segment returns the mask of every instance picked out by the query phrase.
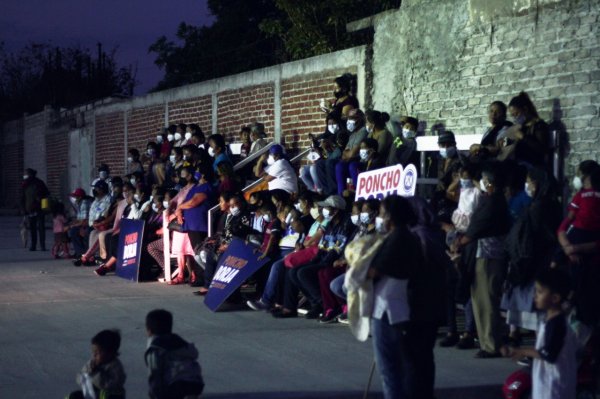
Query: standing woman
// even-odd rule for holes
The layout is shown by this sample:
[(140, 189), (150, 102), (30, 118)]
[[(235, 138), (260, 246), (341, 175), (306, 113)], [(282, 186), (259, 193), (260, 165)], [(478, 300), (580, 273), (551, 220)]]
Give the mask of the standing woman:
[[(184, 168), (188, 181), (191, 175), (192, 182), (198, 179), (198, 183), (193, 186), (187, 193), (183, 203), (179, 204), (176, 209), (175, 214), (179, 222), (182, 223), (183, 229), (187, 234), (191, 245), (193, 249), (193, 256), (207, 236), (208, 230), (208, 212), (213, 203), (212, 184), (200, 173), (197, 171), (195, 177), (191, 168)], [(193, 259), (189, 258), (187, 260), (191, 272), (190, 285), (195, 286), (199, 286), (198, 275), (199, 267)]]
[(514, 147), (514, 156), (516, 160), (535, 166), (549, 170), (550, 161), (550, 141), (549, 128), (547, 123), (539, 117), (537, 110), (535, 106), (526, 92), (521, 92), (518, 96), (513, 97), (509, 103), (509, 112), (513, 118), (515, 123), (511, 133), (506, 133), (515, 140)]
[[(187, 233), (182, 228), (182, 231), (173, 231), (171, 254), (177, 255), (179, 273), (176, 278), (168, 284), (173, 285), (183, 284), (185, 280), (186, 256), (194, 256), (194, 251)], [(180, 178), (187, 183), (169, 203), (169, 211), (173, 209), (178, 209), (180, 205), (185, 203), (188, 194), (196, 184), (194, 177), (194, 172), (192, 168), (188, 167), (184, 167), (181, 172)], [(169, 221), (177, 218), (179, 223), (184, 223), (183, 214), (181, 210), (179, 213), (173, 212), (169, 212)]]
[(410, 322), (413, 317), (409, 304), (408, 281), (423, 262), (421, 245), (418, 239), (410, 231), (408, 225), (414, 223), (415, 215), (407, 200), (399, 196), (388, 196), (382, 201), (376, 223), (378, 233), (387, 235), (379, 250), (372, 260), (367, 273), (368, 278), (373, 279), (373, 291), (374, 297), (371, 327), (376, 364), (382, 381), (384, 399), (413, 398), (415, 390), (415, 361), (408, 338)]

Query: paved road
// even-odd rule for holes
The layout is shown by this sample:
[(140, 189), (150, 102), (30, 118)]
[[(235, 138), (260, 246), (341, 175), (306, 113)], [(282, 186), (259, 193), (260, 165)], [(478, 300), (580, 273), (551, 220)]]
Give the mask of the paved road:
[[(207, 386), (204, 395), (208, 398), (360, 398), (365, 387), (372, 360), (371, 344), (356, 342), (344, 325), (320, 325), (316, 322), (302, 319), (276, 320), (266, 314), (250, 311), (210, 312), (187, 286), (170, 287), (159, 283), (133, 284), (114, 276), (101, 278), (94, 275), (91, 268), (75, 268), (67, 261), (50, 259), (50, 252), (30, 252), (21, 248), (17, 227), (18, 219), (13, 217), (1, 217), (0, 226), (0, 399), (61, 398), (75, 388), (74, 375), (90, 355), (90, 337), (103, 328), (119, 328), (122, 334), (121, 358), (128, 376), (126, 387), (129, 399), (146, 398), (146, 374), (143, 358), (145, 343), (144, 317), (149, 310), (160, 307), (173, 311), (175, 320), (175, 331), (198, 346)], [(436, 353), (438, 398), (501, 398), (499, 384), (516, 366), (506, 359), (474, 360), (472, 351), (463, 352), (453, 349), (438, 349)], [(380, 397), (380, 383), (375, 377), (371, 398)]]

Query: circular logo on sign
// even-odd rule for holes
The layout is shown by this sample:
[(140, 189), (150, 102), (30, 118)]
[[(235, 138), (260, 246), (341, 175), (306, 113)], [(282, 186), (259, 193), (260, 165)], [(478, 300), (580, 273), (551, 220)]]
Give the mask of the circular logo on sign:
[(412, 169), (406, 169), (405, 172), (403, 182), (403, 189), (405, 193), (406, 194), (411, 195), (412, 193), (412, 189), (415, 182), (415, 175)]

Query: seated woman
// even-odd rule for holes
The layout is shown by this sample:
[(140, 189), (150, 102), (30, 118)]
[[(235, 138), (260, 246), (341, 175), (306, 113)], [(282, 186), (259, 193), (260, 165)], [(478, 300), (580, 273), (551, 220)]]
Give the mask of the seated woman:
[[(355, 187), (356, 187), (358, 176), (361, 172), (373, 170), (381, 168), (385, 166), (385, 159), (378, 151), (379, 145), (375, 139), (371, 138), (366, 138), (361, 141), (359, 151), (359, 161), (351, 162), (349, 166), (349, 173)], [(343, 195), (346, 197), (351, 195), (346, 189)]]
[[(341, 196), (346, 189), (347, 180), (350, 176), (349, 167), (352, 162), (359, 162), (359, 155), (360, 143), (366, 138), (368, 133), (364, 124), (365, 117), (363, 112), (358, 109), (354, 109), (349, 112), (346, 124), (346, 130), (348, 134), (348, 141), (342, 153), (341, 158), (336, 164), (334, 173), (337, 186), (337, 193)], [(329, 171), (327, 172), (330, 174), (333, 172)]]
[[(283, 147), (278, 144), (271, 146), (268, 154), (263, 154), (255, 167), (255, 176), (263, 179), (268, 183), (268, 187), (271, 192), (275, 190), (285, 193), (284, 196), (288, 197), (298, 192), (298, 185), (296, 172), (291, 164), (285, 157)], [(265, 166), (265, 162), (269, 165)]]
[(200, 259), (200, 266), (204, 268), (204, 282), (202, 287), (197, 291), (193, 292), (194, 295), (205, 295), (208, 291), (217, 267), (218, 259), (227, 249), (234, 237), (244, 239), (252, 232), (251, 219), (246, 204), (241, 195), (232, 195), (224, 191), (219, 198), (219, 207), (222, 215), (218, 222), (215, 235), (204, 240), (199, 249)]

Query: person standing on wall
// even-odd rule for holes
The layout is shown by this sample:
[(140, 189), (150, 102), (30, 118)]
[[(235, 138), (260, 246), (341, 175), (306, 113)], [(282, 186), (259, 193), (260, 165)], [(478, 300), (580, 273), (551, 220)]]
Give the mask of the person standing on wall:
[(37, 237), (39, 233), (40, 249), (46, 251), (45, 244), (45, 214), (42, 208), (42, 200), (48, 198), (49, 192), (45, 183), (40, 179), (36, 177), (37, 171), (27, 167), (23, 177), (24, 181), (22, 185), (20, 205), (22, 211), (28, 218), (30, 224), (31, 238), (31, 242), (30, 251), (36, 251)]

